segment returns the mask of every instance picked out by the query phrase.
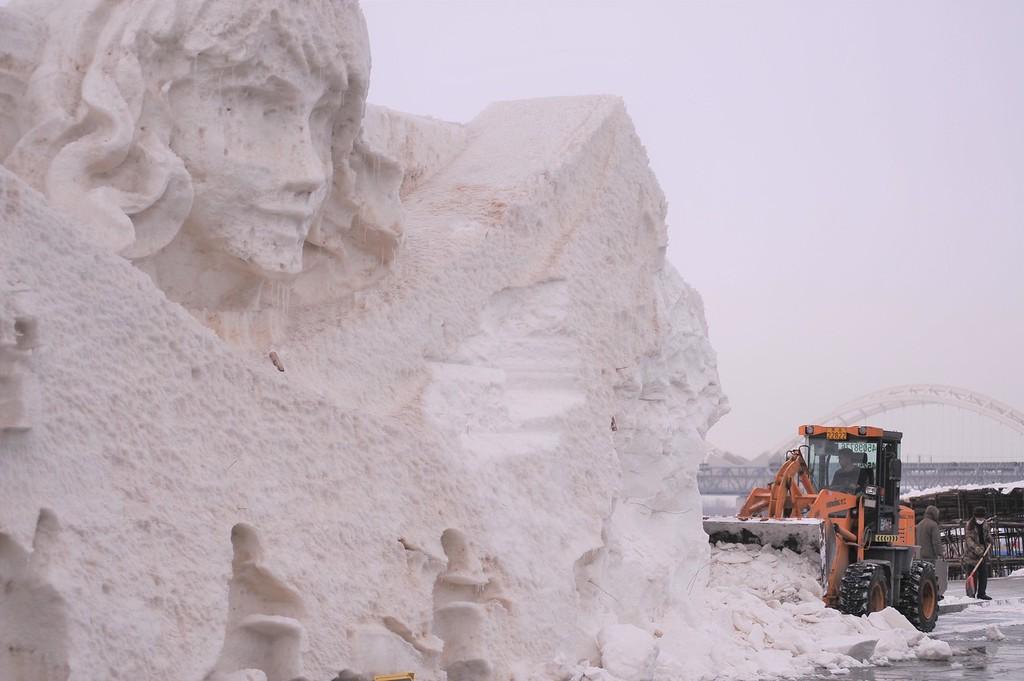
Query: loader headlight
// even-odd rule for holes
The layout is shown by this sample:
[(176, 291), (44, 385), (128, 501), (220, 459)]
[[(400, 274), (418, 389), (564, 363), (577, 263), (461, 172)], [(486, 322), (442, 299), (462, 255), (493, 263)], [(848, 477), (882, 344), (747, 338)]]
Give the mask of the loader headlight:
[(858, 431), (859, 435), (864, 436), (867, 434), (867, 427), (865, 426), (859, 426)]
[(805, 434), (809, 435), (813, 434), (813, 426), (805, 426), (804, 430)]
[(865, 486), (865, 494), (868, 496), (877, 496), (877, 486)]

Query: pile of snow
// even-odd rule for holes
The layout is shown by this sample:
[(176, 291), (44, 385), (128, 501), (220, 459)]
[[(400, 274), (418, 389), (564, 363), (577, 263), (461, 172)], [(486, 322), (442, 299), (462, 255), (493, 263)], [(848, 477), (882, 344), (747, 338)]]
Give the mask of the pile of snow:
[[(937, 660), (948, 647), (923, 635), (901, 614), (892, 607), (864, 618), (856, 618), (825, 607), (821, 598), (822, 588), (817, 580), (819, 561), (815, 554), (797, 554), (787, 549), (721, 543), (713, 549), (711, 576), (713, 586), (708, 596), (733, 611), (733, 622), (754, 650), (783, 650), (792, 654), (794, 666), (805, 667), (809, 664), (831, 668), (851, 666), (853, 658), (878, 664), (918, 656)], [(871, 640), (877, 643), (872, 651)]]
[(720, 543), (714, 547), (707, 567), (711, 585), (703, 596), (706, 617), (699, 630), (683, 630), (683, 623), (660, 623), (656, 630), (644, 631), (638, 628), (607, 627), (601, 635), (603, 669), (576, 668), (577, 677), (610, 681), (668, 680), (699, 678), (743, 679), (767, 676), (799, 676), (825, 670), (840, 673), (849, 668), (913, 659), (948, 660), (953, 655), (950, 646), (917, 630), (901, 613), (891, 607), (862, 619), (842, 614), (823, 605), (820, 585), (816, 579), (818, 564), (814, 557), (784, 549)]
[(713, 586), (721, 589), (750, 591), (765, 601), (777, 600), (783, 603), (791, 603), (819, 601), (822, 589), (818, 579), (821, 568), (819, 558), (812, 552), (796, 553), (788, 549), (776, 549), (772, 547), (718, 542), (712, 551), (711, 577)]

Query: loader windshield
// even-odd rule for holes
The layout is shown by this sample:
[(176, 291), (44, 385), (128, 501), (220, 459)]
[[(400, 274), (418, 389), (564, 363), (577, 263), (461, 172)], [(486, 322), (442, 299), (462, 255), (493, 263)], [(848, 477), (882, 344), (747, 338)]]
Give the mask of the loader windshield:
[(810, 449), (808, 462), (811, 469), (812, 479), (817, 489), (828, 489), (849, 493), (858, 493), (867, 485), (875, 485), (875, 471), (877, 467), (878, 443), (873, 441), (860, 441), (852, 439), (840, 442), (831, 441), (821, 437), (810, 437), (808, 442)]

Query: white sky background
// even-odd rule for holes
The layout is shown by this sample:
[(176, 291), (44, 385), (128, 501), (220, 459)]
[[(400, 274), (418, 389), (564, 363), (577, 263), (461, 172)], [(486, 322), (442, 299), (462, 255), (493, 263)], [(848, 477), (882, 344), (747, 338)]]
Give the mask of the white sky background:
[(370, 100), (401, 110), (466, 122), (493, 100), (608, 92), (623, 96), (669, 201), (670, 261), (702, 292), (731, 412), (710, 434), (711, 441), (739, 453), (754, 455), (794, 432), (795, 427), (862, 393), (901, 383), (946, 383), (970, 387), (1024, 409), (1024, 2), (635, 2), (363, 0), (374, 58)]

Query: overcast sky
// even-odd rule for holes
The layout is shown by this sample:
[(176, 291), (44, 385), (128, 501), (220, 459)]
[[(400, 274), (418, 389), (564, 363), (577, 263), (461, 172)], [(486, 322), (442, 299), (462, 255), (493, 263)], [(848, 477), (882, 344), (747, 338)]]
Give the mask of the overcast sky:
[(792, 433), (795, 427), (862, 393), (900, 383), (947, 383), (969, 387), (1024, 408), (1024, 58), (1024, 2), (652, 2), (364, 0), (374, 59), (370, 100), (393, 108), (466, 122), (493, 100), (608, 92), (623, 96), (669, 201), (670, 261), (702, 292), (731, 412), (710, 434), (711, 441), (742, 454), (754, 455)]

